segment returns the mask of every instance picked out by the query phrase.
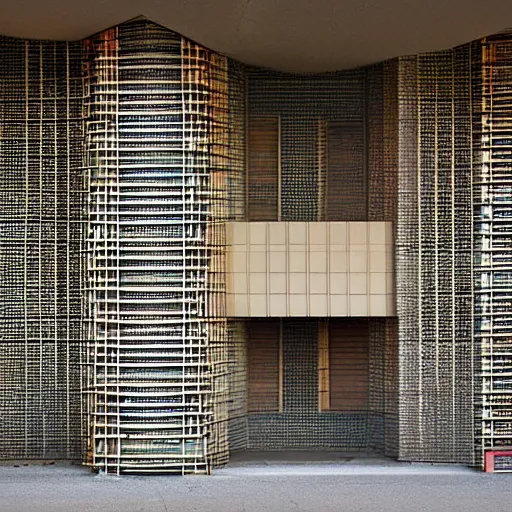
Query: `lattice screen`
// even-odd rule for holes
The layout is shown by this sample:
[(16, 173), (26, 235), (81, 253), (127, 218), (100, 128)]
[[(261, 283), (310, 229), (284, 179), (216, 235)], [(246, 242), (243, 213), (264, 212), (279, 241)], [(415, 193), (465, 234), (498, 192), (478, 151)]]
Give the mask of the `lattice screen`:
[(400, 438), (399, 455), (401, 459), (471, 463), (473, 459), (472, 377), (473, 373), (472, 290), (472, 206), (471, 201), (472, 165), (472, 110), (470, 81), (471, 47), (467, 45), (454, 50), (399, 59), (399, 163), (397, 249), (397, 291), (400, 347)]
[[(409, 57), (354, 71), (299, 76), (243, 67), (146, 20), (135, 20), (77, 44), (0, 39), (0, 266), (1, 456), (14, 458), (77, 457), (86, 452), (90, 464), (108, 471), (204, 472), (227, 460), (229, 449), (262, 446), (341, 446), (348, 440), (361, 449), (371, 444), (403, 459), (474, 463), (474, 411), (476, 412), (477, 464), (485, 450), (511, 444), (509, 296), (510, 269), (509, 184), (511, 53), (510, 33), (447, 51)], [(388, 220), (396, 223), (398, 320), (370, 321), (370, 381), (368, 414), (339, 418), (318, 415), (317, 324), (304, 321), (283, 322), (283, 410), (286, 416), (247, 419), (245, 328), (225, 319), (225, 220)], [(87, 416), (80, 407), (82, 390), (87, 400)], [(84, 428), (91, 444), (84, 451)]]
[(81, 438), (82, 427), (80, 362), (82, 334), (81, 309), (82, 280), (81, 253), (81, 172), (83, 152), (81, 49), (80, 43), (61, 43), (17, 40), (0, 37), (0, 373), (0, 458), (78, 458), (82, 453)]
[(241, 123), (243, 107), (228, 109), (245, 88), (235, 67), (233, 82), (238, 88), (230, 97), (227, 60), (155, 24), (140, 19), (103, 33), (87, 42), (87, 121), (88, 189), (89, 305), (90, 403), (91, 465), (113, 472), (203, 472), (227, 454), (227, 439), (229, 394), (226, 319), (224, 315), (225, 236), (223, 221), (242, 216), (241, 193), (234, 192), (231, 202), (227, 194), (228, 177), (233, 189), (243, 178)]
[(293, 75), (249, 68), (248, 75), (248, 187), (248, 221), (267, 220), (299, 221), (334, 220), (367, 220), (366, 191), (364, 96), (365, 86), (365, 70), (315, 75)]

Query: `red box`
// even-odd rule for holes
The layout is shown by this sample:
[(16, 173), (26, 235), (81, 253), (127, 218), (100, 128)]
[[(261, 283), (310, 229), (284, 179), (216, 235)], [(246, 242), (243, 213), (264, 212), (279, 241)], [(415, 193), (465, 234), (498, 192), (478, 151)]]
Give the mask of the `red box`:
[(485, 452), (484, 463), (484, 472), (495, 472), (494, 465), (494, 460), (496, 456), (510, 456), (512, 459), (512, 448), (506, 448), (498, 450), (490, 450)]

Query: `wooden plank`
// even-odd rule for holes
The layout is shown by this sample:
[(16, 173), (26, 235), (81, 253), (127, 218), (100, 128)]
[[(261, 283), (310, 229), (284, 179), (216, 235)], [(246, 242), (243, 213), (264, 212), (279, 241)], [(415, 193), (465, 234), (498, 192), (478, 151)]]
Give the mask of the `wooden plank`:
[(282, 378), (280, 368), (280, 320), (259, 320), (254, 319), (247, 322), (248, 354), (248, 413), (279, 412), (282, 399), (280, 382)]
[(279, 117), (273, 116), (271, 117), (250, 117), (248, 121), (248, 143), (247, 212), (248, 221), (279, 221), (279, 181), (280, 151), (279, 136), (280, 130)]
[(330, 409), (330, 398), (329, 351), (328, 321), (319, 321), (318, 336), (318, 395), (319, 411), (325, 411)]
[(331, 319), (329, 323), (329, 357), (330, 363), (329, 367), (330, 383), (330, 411), (356, 411), (367, 410), (368, 406), (369, 384), (369, 334), (368, 321), (364, 319), (343, 319), (335, 320)]

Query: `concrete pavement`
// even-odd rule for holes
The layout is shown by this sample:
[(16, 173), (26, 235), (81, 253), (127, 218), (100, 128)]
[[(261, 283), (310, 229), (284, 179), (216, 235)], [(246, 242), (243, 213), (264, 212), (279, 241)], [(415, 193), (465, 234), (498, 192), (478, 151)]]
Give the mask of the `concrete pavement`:
[(286, 511), (323, 512), (360, 512), (371, 511), (410, 512), (415, 511), (442, 512), (512, 512), (512, 474), (486, 474), (463, 467), (425, 464), (407, 464), (382, 459), (341, 457), (337, 460), (314, 461), (274, 460), (268, 456), (266, 460), (234, 460), (232, 465), (218, 470), (211, 476), (128, 476), (118, 477), (92, 474), (88, 469), (67, 463), (58, 463), (54, 465), (0, 465), (0, 512), (185, 512), (190, 511), (213, 512), (282, 512)]

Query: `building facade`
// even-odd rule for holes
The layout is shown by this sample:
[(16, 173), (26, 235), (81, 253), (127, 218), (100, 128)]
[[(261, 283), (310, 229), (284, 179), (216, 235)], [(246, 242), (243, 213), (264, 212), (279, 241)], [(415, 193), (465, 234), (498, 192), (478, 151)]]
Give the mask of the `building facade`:
[[(313, 75), (295, 75), (244, 66), (145, 19), (138, 19), (74, 43), (0, 39), (0, 260), (2, 275), (0, 282), (0, 458), (77, 458), (97, 469), (115, 473), (200, 473), (227, 462), (231, 453), (241, 450), (326, 449), (380, 453), (400, 460), (462, 463), (481, 468), (486, 451), (512, 446), (512, 339), (509, 326), (512, 248), (509, 221), (512, 216), (511, 154), (512, 40), (508, 32), (442, 52), (404, 57), (360, 69)], [(510, 458), (501, 457), (496, 468), (512, 469)]]

